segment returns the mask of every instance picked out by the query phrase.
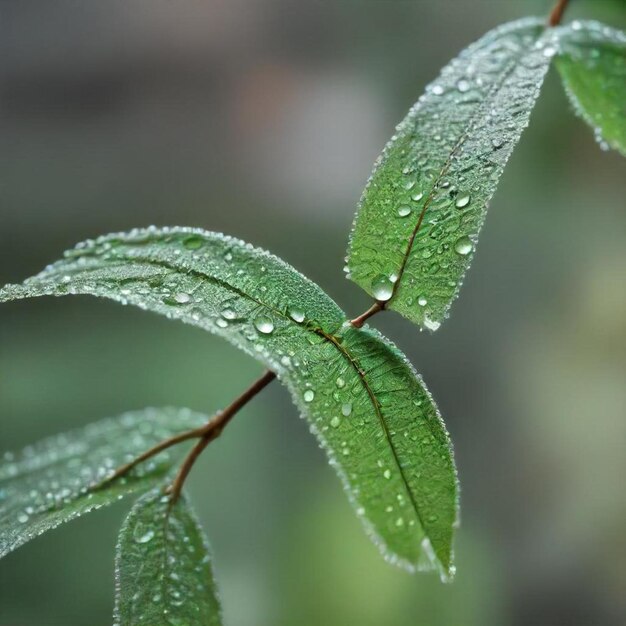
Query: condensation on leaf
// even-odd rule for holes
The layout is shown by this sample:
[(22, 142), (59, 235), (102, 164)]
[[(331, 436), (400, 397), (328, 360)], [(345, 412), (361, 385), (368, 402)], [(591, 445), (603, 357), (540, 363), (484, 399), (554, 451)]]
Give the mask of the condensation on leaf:
[(587, 122), (594, 131), (595, 136), (603, 149), (614, 148), (626, 156), (626, 34), (597, 22), (589, 21), (576, 21), (559, 29), (560, 49), (556, 63), (569, 98), (577, 114)]
[(142, 496), (133, 507), (120, 530), (116, 554), (116, 599), (114, 620), (115, 626), (158, 625), (194, 625), (219, 626), (222, 622), (220, 604), (214, 579), (208, 542), (184, 495), (173, 506), (161, 486)]
[[(554, 31), (545, 29), (545, 20), (530, 18), (504, 25), (492, 31), (464, 51), (444, 69), (402, 121), (378, 161), (361, 199), (348, 249), (348, 277), (374, 297), (424, 328), (435, 330), (446, 317), (472, 259), (475, 242), (502, 171), (528, 120), (557, 44)], [(387, 281), (391, 275), (397, 278), (391, 286)]]
[[(352, 329), (340, 308), (318, 287), (278, 258), (232, 238), (199, 230), (180, 228), (158, 229), (152, 228), (104, 237), (80, 245), (61, 260), (19, 286), (9, 286), (0, 291), (0, 301), (42, 295), (89, 294), (109, 298), (178, 319), (222, 336), (275, 372), (290, 391), (294, 401), (327, 452), (365, 526), (387, 558), (410, 569), (437, 568), (445, 579), (452, 572), (452, 544), (458, 504), (456, 475), (449, 439), (434, 402), (404, 356), (386, 338), (365, 328)], [(387, 480), (377, 465), (382, 460), (391, 477)], [(178, 302), (175, 294), (188, 293), (190, 301)], [(404, 524), (395, 524), (401, 514)]]
[(110, 477), (114, 470), (161, 441), (181, 432), (197, 427), (209, 420), (206, 416), (183, 409), (162, 408), (128, 413), (116, 418), (101, 421), (81, 429), (58, 435), (29, 446), (18, 453), (5, 452), (0, 458), (0, 558), (39, 535), (83, 514), (110, 504), (129, 494), (149, 489), (182, 458), (186, 447), (180, 446), (162, 452), (123, 477), (100, 489), (93, 489)]

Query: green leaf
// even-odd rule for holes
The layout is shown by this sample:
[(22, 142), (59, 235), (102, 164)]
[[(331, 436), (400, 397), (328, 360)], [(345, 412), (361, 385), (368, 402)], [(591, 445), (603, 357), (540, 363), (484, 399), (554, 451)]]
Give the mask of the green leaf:
[(595, 135), (601, 146), (606, 149), (613, 148), (626, 155), (626, 34), (594, 21), (576, 21), (559, 29), (560, 48), (556, 62), (567, 94), (576, 112), (594, 129)]
[(129, 626), (169, 624), (183, 626), (201, 625), (206, 626), (218, 626), (222, 623), (221, 611), (212, 570), (207, 539), (183, 495), (173, 506), (161, 488), (157, 488), (140, 498), (127, 516), (119, 535), (116, 556), (116, 587), (115, 626)]
[(451, 573), (453, 528), (457, 515), (457, 484), (449, 438), (432, 399), (405, 357), (391, 343), (372, 330), (352, 328), (340, 308), (319, 288), (278, 258), (231, 238), (195, 229), (176, 228), (140, 230), (83, 243), (61, 260), (21, 286), (9, 286), (0, 291), (0, 301), (42, 295), (91, 294), (131, 304), (181, 320), (224, 337), (274, 371), (287, 387), (342, 478), (348, 494), (369, 532), (387, 557), (411, 569), (430, 566), (439, 569), (443, 578)]
[(7, 452), (1, 457), (0, 472), (0, 558), (39, 535), (83, 514), (113, 503), (129, 494), (148, 489), (165, 475), (181, 457), (184, 447), (172, 448), (154, 457), (122, 478), (113, 481), (105, 487), (94, 488), (110, 477), (115, 469), (164, 439), (205, 423), (208, 418), (185, 409), (147, 409), (125, 414), (117, 418), (104, 420), (81, 429), (49, 438), (28, 447), (18, 453)]
[(492, 31), (464, 51), (444, 69), (402, 121), (378, 161), (361, 199), (349, 245), (347, 264), (348, 277), (378, 300), (424, 328), (435, 331), (446, 317), (469, 266), (488, 205), (504, 167), (528, 121), (551, 59), (556, 50), (552, 42), (554, 33), (545, 29), (543, 20), (531, 18), (507, 24)]

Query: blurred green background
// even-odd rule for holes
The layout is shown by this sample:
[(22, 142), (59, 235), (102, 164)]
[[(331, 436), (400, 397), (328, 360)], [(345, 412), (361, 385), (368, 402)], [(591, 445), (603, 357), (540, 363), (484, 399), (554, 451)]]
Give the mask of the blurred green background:
[[(531, 123), (501, 180), (474, 263), (449, 321), (432, 337), (392, 313), (376, 318), (376, 325), (404, 348), (436, 397), (454, 441), (462, 488), (462, 524), (457, 543), (458, 579), (445, 587), (432, 575), (410, 576), (387, 565), (361, 530), (335, 476), (283, 389), (275, 385), (246, 408), (201, 460), (191, 479), (196, 506), (212, 541), (227, 623), (234, 626), (603, 625), (626, 624), (625, 372), (626, 368), (626, 160), (600, 150), (588, 129), (572, 115), (553, 70)], [(2, 0), (0, 10), (0, 283), (22, 280), (83, 238), (136, 226), (182, 224), (223, 231), (272, 250), (326, 288), (349, 313), (358, 314), (368, 303), (363, 293), (342, 277), (343, 256), (355, 206), (373, 163), (396, 124), (445, 62), (489, 29), (509, 19), (550, 11), (548, 0), (208, 0), (110, 0), (104, 1)], [(209, 413), (224, 405), (261, 373), (258, 365), (216, 338), (160, 318), (103, 301), (80, 298), (12, 303), (0, 307), (0, 449), (15, 449), (44, 436), (147, 405), (186, 405)], [(117, 530), (129, 502), (78, 520), (36, 540), (0, 562), (0, 626), (80, 626), (109, 624), (113, 600), (113, 549)], [(566, 18), (593, 17), (626, 28), (624, 0), (574, 0)]]

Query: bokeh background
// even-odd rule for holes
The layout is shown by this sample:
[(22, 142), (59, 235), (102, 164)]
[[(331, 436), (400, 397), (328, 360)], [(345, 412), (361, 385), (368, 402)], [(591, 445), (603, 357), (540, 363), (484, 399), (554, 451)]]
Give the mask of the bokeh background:
[[(616, 153), (601, 152), (589, 130), (572, 115), (553, 70), (532, 119), (495, 195), (474, 263), (450, 318), (436, 335), (425, 334), (394, 314), (376, 317), (376, 325), (402, 346), (434, 392), (453, 438), (462, 485), (462, 527), (457, 537), (457, 581), (443, 586), (434, 575), (409, 576), (385, 563), (361, 530), (333, 472), (282, 388), (274, 385), (242, 412), (198, 464), (191, 481), (197, 509), (212, 541), (227, 623), (234, 626), (398, 626), (421, 625), (606, 626), (626, 623), (625, 469), (626, 410), (626, 161)], [(1, 0), (0, 15), (0, 283), (22, 280), (83, 238), (137, 226), (183, 224), (227, 232), (274, 251), (323, 286), (351, 314), (368, 305), (360, 289), (343, 278), (343, 256), (356, 202), (374, 161), (394, 127), (443, 64), (487, 30), (506, 20), (550, 10), (549, 0), (106, 0)], [(146, 313), (86, 298), (9, 303), (0, 307), (0, 449), (15, 449), (44, 436), (147, 405), (186, 405), (209, 413), (226, 404), (262, 371), (258, 365), (218, 339)], [(80, 626), (109, 624), (113, 601), (113, 549), (117, 529), (130, 503), (126, 502), (77, 521), (35, 540), (0, 562), (0, 626)], [(624, 0), (574, 0), (567, 17), (594, 17), (625, 28)]]

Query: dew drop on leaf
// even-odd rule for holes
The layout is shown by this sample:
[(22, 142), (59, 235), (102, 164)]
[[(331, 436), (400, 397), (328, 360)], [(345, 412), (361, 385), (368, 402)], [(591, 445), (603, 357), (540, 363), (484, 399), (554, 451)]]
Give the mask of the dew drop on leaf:
[(268, 317), (264, 315), (261, 315), (255, 318), (254, 323), (255, 328), (260, 332), (264, 334), (271, 334), (274, 329), (274, 324), (272, 320)]
[(471, 199), (469, 194), (461, 194), (457, 199), (455, 204), (457, 208), (464, 208), (468, 206), (470, 202)]
[(203, 239), (199, 236), (193, 235), (184, 239), (183, 244), (186, 249), (191, 250), (196, 250), (202, 247), (204, 243)]
[(148, 543), (154, 536), (154, 530), (150, 528), (147, 528), (140, 524), (138, 524), (135, 528), (133, 532), (133, 537), (136, 542), (141, 544)]
[(305, 313), (301, 310), (297, 308), (291, 308), (289, 311), (289, 315), (292, 319), (298, 323), (302, 323), (305, 319)]
[(315, 392), (309, 389), (305, 391), (303, 395), (304, 401), (308, 403), (312, 402), (315, 396)]
[(379, 275), (372, 283), (372, 288), (373, 294), (376, 299), (380, 301), (386, 301), (390, 299), (393, 294), (393, 284), (387, 276)]
[(178, 304), (185, 304), (190, 302), (192, 297), (188, 294), (184, 292), (179, 292), (175, 294), (174, 299)]
[(455, 244), (455, 251), (459, 254), (463, 256), (467, 255), (472, 251), (473, 247), (472, 241), (466, 235), (457, 240)]

